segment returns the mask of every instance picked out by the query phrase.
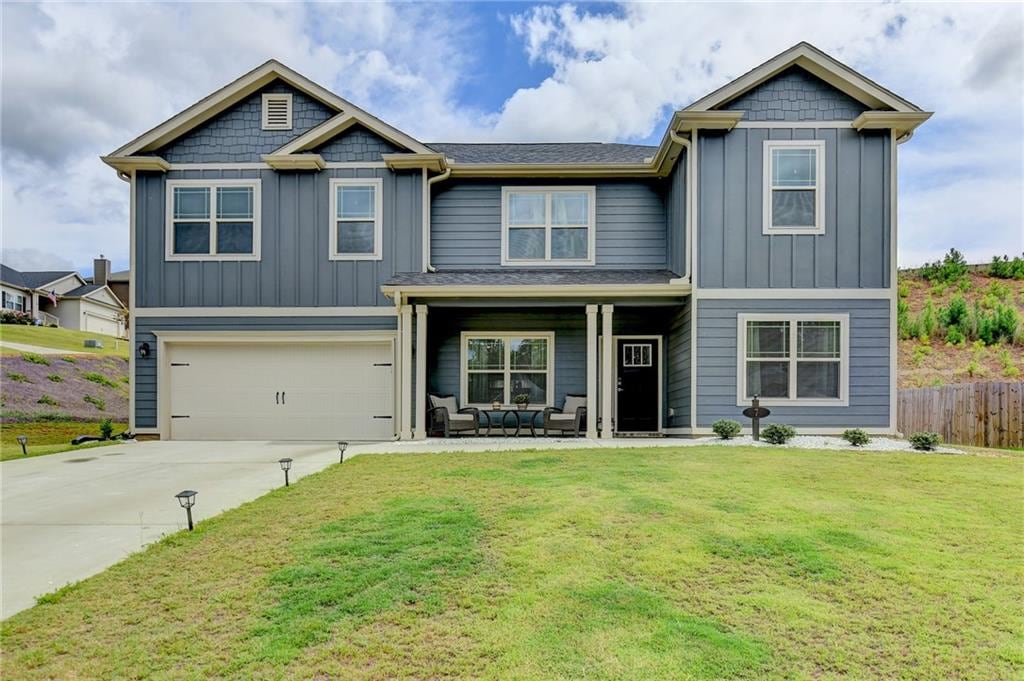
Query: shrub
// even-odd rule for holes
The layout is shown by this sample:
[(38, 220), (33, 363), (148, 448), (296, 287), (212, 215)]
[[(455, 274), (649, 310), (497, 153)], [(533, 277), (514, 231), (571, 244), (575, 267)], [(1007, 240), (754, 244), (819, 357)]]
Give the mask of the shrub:
[(966, 342), (966, 337), (964, 333), (960, 328), (954, 326), (947, 329), (946, 340), (947, 343), (953, 345), (960, 345)]
[(905, 282), (900, 282), (898, 285), (898, 298), (905, 298), (909, 297), (910, 291), (909, 285)]
[(17, 372), (9, 372), (6, 374), (8, 379), (15, 382), (26, 383), (31, 383), (25, 374)]
[(83, 401), (94, 406), (100, 411), (105, 411), (105, 401), (99, 398), (94, 397), (90, 395), (86, 395), (83, 397)]
[(101, 422), (99, 426), (101, 436), (104, 440), (108, 440), (111, 438), (113, 431), (113, 424), (111, 418), (104, 418)]
[(59, 375), (54, 373), (47, 375), (47, 379), (55, 383), (61, 383), (64, 379)]
[(969, 309), (966, 301), (961, 295), (957, 295), (950, 302), (948, 306), (941, 310), (939, 317), (943, 325), (947, 327), (955, 326), (962, 328), (967, 324), (969, 315)]
[(1014, 307), (998, 302), (990, 314), (978, 310), (977, 327), (977, 336), (986, 345), (993, 345), (1001, 341), (1012, 342), (1016, 336), (1020, 323), (1019, 314)]
[(786, 443), (796, 435), (796, 431), (793, 427), (783, 424), (770, 424), (761, 431), (761, 435), (764, 440), (774, 445), (781, 445)]
[(46, 366), (50, 365), (49, 359), (39, 354), (31, 352), (25, 352), (21, 354), (22, 359), (30, 363)]
[(870, 438), (864, 430), (860, 429), (847, 429), (842, 434), (842, 438), (853, 446), (857, 447), (865, 445), (870, 442)]
[(915, 432), (908, 438), (911, 445), (915, 450), (924, 451), (932, 451), (940, 444), (941, 440), (939, 434), (932, 432)]
[(5, 309), (0, 312), (0, 324), (12, 324), (29, 325), (33, 323), (33, 321), (29, 315), (23, 312)]
[(898, 300), (897, 305), (897, 323), (899, 338), (905, 340), (919, 336), (919, 329), (914, 321), (910, 317), (908, 303), (903, 300)]
[(999, 352), (998, 357), (1000, 363), (1002, 367), (1004, 377), (1011, 378), (1019, 377), (1020, 373), (1020, 369), (1015, 364), (1009, 350), (1004, 349)]
[(61, 357), (61, 360), (65, 362), (74, 364), (77, 361), (75, 357), (68, 355), (70, 356), (65, 356)]
[(735, 420), (725, 419), (719, 419), (712, 423), (712, 431), (724, 440), (728, 440), (734, 437), (740, 433), (742, 428), (741, 424)]
[(1011, 261), (1005, 254), (1001, 258), (995, 255), (988, 271), (989, 275), (993, 277), (1005, 279), (1024, 279), (1024, 258), (1015, 256)]
[(934, 305), (930, 296), (926, 301), (921, 313), (918, 317), (916, 323), (919, 335), (931, 337), (934, 333), (938, 326), (938, 320), (935, 312)]
[(47, 395), (43, 395), (37, 400), (37, 404), (47, 405), (56, 407), (60, 405), (55, 399)]
[(921, 269), (921, 275), (927, 280), (933, 282), (954, 283), (966, 276), (969, 268), (962, 254), (952, 247), (942, 260), (924, 265)]
[(117, 386), (116, 382), (101, 373), (95, 372), (87, 372), (82, 375), (87, 380), (109, 388), (116, 388)]

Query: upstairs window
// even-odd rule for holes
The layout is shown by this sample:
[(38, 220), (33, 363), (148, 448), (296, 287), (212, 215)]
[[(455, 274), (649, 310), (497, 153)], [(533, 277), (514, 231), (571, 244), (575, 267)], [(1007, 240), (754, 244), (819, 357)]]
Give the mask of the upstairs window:
[(166, 256), (168, 260), (259, 260), (260, 214), (260, 180), (169, 180), (167, 184), (168, 204)]
[(502, 199), (502, 265), (593, 265), (594, 261), (595, 187), (538, 188), (534, 187), (504, 187)]
[(281, 94), (262, 94), (262, 130), (289, 130), (293, 129), (292, 114), (292, 95), (288, 93)]
[(380, 260), (382, 256), (382, 178), (360, 179), (346, 179), (331, 179), (330, 234), (330, 260)]
[(801, 141), (766, 140), (764, 144), (764, 234), (824, 234), (824, 141), (819, 140)]

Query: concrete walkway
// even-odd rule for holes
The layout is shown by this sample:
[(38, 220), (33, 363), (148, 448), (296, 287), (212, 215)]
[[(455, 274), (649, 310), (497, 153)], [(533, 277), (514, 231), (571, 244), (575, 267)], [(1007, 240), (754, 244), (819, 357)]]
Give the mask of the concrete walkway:
[(81, 350), (76, 351), (57, 349), (49, 347), (45, 347), (6, 341), (0, 341), (0, 348), (4, 348), (21, 352), (30, 352), (45, 355), (58, 355), (81, 354), (85, 352)]

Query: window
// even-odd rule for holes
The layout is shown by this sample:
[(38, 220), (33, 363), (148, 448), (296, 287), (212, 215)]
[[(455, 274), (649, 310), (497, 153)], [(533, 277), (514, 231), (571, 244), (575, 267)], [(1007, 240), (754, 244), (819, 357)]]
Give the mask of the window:
[(844, 406), (848, 403), (848, 315), (740, 315), (738, 329), (739, 348), (738, 387), (738, 404), (747, 405), (756, 394), (766, 405), (794, 403), (803, 405)]
[(512, 405), (515, 395), (528, 394), (530, 405), (549, 406), (553, 388), (554, 333), (549, 332), (539, 333), (462, 333), (462, 371), (461, 392), (466, 405), (489, 406), (496, 400), (505, 405)]
[(24, 312), (26, 305), (26, 296), (19, 294), (13, 294), (3, 291), (2, 294), (2, 307), (6, 309)]
[(622, 362), (623, 367), (652, 367), (652, 345), (645, 343), (643, 344), (622, 344), (622, 351), (623, 355)]
[(766, 140), (764, 144), (764, 197), (763, 234), (824, 234), (824, 141), (819, 140), (801, 141)]
[(538, 188), (534, 187), (503, 187), (502, 214), (503, 230), (502, 265), (593, 265), (594, 259), (595, 187)]
[(166, 254), (167, 260), (258, 260), (260, 252), (260, 180), (168, 180)]
[(262, 130), (289, 130), (293, 129), (292, 116), (292, 95), (288, 93), (274, 94), (262, 94)]
[(382, 256), (381, 246), (382, 236), (382, 178), (364, 179), (331, 179), (330, 232), (330, 260), (380, 260)]

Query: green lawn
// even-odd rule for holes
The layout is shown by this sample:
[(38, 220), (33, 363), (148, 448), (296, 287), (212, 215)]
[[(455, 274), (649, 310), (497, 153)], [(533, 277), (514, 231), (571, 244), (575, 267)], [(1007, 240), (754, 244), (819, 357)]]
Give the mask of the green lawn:
[[(70, 421), (33, 421), (24, 423), (10, 423), (0, 424), (0, 461), (12, 459), (20, 459), (72, 450), (84, 449), (118, 443), (114, 441), (99, 443), (89, 443), (75, 447), (69, 444), (71, 439), (79, 435), (100, 435), (98, 423)], [(18, 435), (28, 436), (27, 450), (28, 456), (23, 455), (17, 440)], [(127, 428), (126, 423), (114, 423), (114, 433), (119, 434)]]
[[(2, 324), (0, 328), (0, 341), (32, 345), (68, 351), (70, 353), (78, 353), (108, 355), (128, 358), (128, 341), (111, 336), (67, 329), (13, 324)], [(97, 339), (103, 342), (104, 347), (100, 349), (83, 347), (85, 339)], [(17, 351), (0, 348), (6, 354), (15, 354)]]
[(338, 678), (650, 679), (787, 678), (1020, 678), (1024, 672), (1024, 513), (1024, 457), (1017, 455), (958, 456), (697, 447), (691, 448), (358, 457), (198, 526), (196, 533), (178, 533), (97, 576), (65, 589), (2, 624), (4, 678)]

